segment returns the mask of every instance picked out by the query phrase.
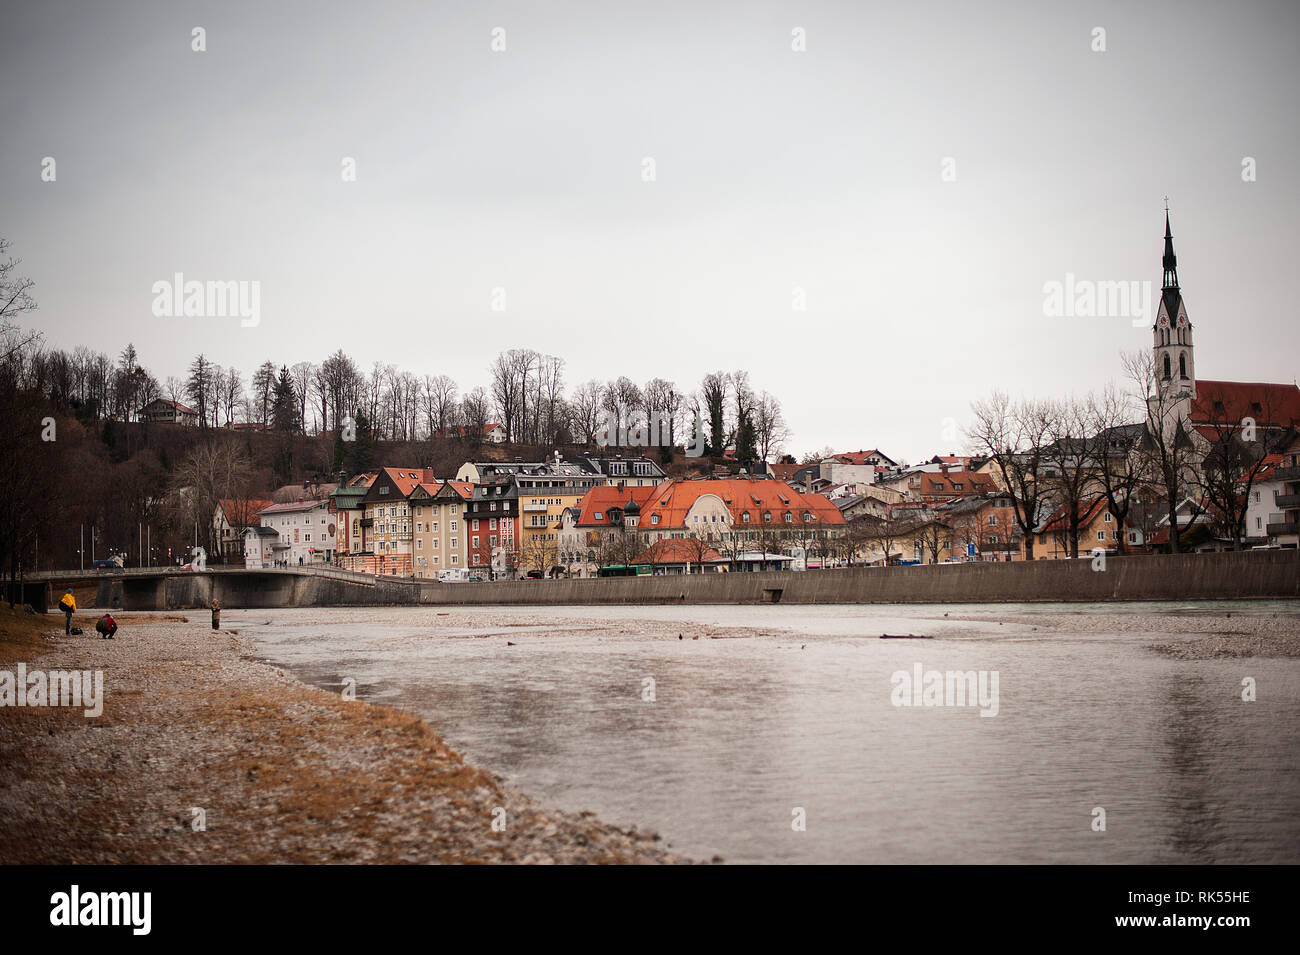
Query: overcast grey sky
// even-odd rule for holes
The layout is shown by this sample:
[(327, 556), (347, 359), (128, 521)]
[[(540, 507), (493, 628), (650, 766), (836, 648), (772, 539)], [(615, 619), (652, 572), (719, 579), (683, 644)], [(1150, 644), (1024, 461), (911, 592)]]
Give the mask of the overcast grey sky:
[[(159, 379), (180, 373), (197, 352), (247, 373), (261, 362), (318, 361), (341, 346), (365, 369), (378, 360), (479, 385), (499, 350), (525, 346), (566, 358), (569, 386), (593, 377), (667, 378), (690, 390), (708, 370), (741, 368), (782, 400), (794, 437), (790, 449), (876, 447), (909, 460), (958, 449), (942, 429), (994, 386), (1037, 396), (1081, 394), (1120, 376), (1118, 352), (1150, 345), (1150, 332), (1125, 318), (1045, 317), (1043, 283), (1078, 279), (1159, 281), (1166, 194), (1201, 377), (1292, 382), (1297, 372), (1295, 283), (1300, 182), (1296, 99), (1300, 84), (1300, 3), (1073, 3), (483, 2), (479, 3), (6, 3), (0, 30), (0, 230), (37, 284), (34, 323), (52, 346), (118, 351), (129, 340)], [(244, 329), (237, 318), (155, 318), (152, 285), (179, 272), (188, 279), (260, 281), (261, 323)], [(356, 157), (357, 181), (342, 182), (341, 160)], [(191, 51), (193, 27), (205, 28), (207, 52)], [(494, 287), (506, 289), (506, 312), (490, 310)], [(45, 156), (57, 160), (56, 182), (40, 179)], [(1257, 181), (1242, 181), (1243, 156), (1256, 160)], [(494, 27), (505, 28), (506, 51), (491, 51)], [(642, 181), (642, 158), (654, 157), (656, 181)], [(792, 289), (805, 290), (807, 311), (792, 309)], [(805, 30), (806, 51), (792, 51), (793, 29)], [(1105, 28), (1105, 52), (1093, 52), (1095, 26)], [(944, 157), (955, 160), (955, 181), (942, 179)]]

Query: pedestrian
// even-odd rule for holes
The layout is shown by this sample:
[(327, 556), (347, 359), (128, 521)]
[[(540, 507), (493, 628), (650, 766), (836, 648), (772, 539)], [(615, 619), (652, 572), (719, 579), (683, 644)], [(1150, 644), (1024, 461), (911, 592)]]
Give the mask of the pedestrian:
[(71, 588), (68, 588), (58, 604), (65, 614), (65, 634), (71, 635), (71, 626), (72, 616), (76, 608), (76, 602)]
[(211, 602), (211, 625), (213, 630), (218, 630), (220, 623), (220, 605), (218, 600), (214, 597)]
[(101, 635), (101, 639), (113, 639), (118, 627), (110, 612), (106, 612), (96, 623), (96, 629)]

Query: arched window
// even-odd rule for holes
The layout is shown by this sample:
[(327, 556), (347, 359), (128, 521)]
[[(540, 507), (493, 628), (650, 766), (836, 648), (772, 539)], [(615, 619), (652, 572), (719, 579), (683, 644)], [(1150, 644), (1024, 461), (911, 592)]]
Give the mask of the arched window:
[(1183, 352), (1180, 356), (1180, 377), (1183, 379), (1187, 379), (1186, 356)]
[(1168, 379), (1171, 377), (1171, 362), (1169, 354), (1165, 354), (1163, 358), (1163, 378)]

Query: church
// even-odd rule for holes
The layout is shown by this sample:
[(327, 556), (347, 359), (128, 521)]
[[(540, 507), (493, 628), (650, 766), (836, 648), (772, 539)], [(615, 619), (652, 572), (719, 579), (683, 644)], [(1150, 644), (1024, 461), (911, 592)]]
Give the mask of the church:
[(1300, 386), (1288, 384), (1197, 379), (1192, 329), (1179, 283), (1169, 215), (1166, 209), (1162, 289), (1152, 330), (1154, 354), (1155, 392), (1148, 400), (1153, 421), (1163, 421), (1170, 425), (1182, 424), (1185, 432), (1198, 445), (1219, 440), (1226, 430), (1253, 424), (1260, 435), (1276, 437), (1291, 428), (1300, 426)]

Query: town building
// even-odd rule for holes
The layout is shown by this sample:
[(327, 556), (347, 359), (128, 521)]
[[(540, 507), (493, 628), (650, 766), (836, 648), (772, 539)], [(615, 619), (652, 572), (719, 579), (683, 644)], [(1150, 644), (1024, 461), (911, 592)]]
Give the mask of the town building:
[[(412, 489), (408, 501), (414, 523), (413, 576), (436, 579), (441, 571), (472, 568), (470, 524), (468, 517), (468, 506), (474, 486), (460, 481), (418, 482)], [(476, 550), (474, 556), (481, 562), (482, 555)]]
[(162, 398), (157, 398), (147, 404), (138, 411), (139, 421), (151, 423), (171, 423), (185, 425), (198, 425), (198, 412), (176, 401)]
[(245, 566), (251, 569), (301, 566), (333, 562), (335, 554), (336, 526), (327, 501), (308, 500), (266, 506), (259, 514), (259, 526), (246, 528), (244, 532)]
[(218, 504), (213, 520), (214, 536), (216, 542), (217, 556), (223, 560), (229, 560), (242, 555), (245, 549), (244, 532), (248, 527), (260, 526), (259, 516), (262, 510), (275, 503), (268, 499), (221, 499)]
[(335, 517), (338, 530), (336, 553), (339, 566), (349, 569), (355, 569), (352, 558), (366, 553), (368, 549), (365, 532), (368, 528), (362, 526), (365, 510), (364, 499), (378, 472), (370, 471), (354, 476), (335, 489), (329, 498), (331, 510)]
[(488, 569), (492, 578), (512, 578), (516, 576), (520, 565), (520, 545), (518, 489), (512, 477), (486, 484), (467, 485), (471, 490), (466, 517), (470, 524), (469, 566), (471, 570), (483, 568)]

